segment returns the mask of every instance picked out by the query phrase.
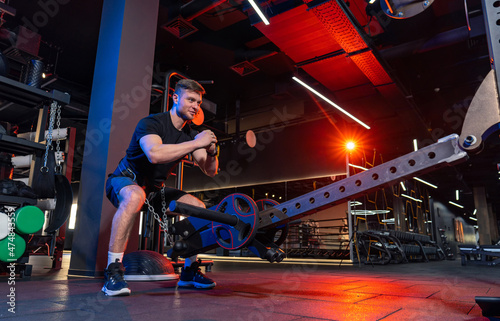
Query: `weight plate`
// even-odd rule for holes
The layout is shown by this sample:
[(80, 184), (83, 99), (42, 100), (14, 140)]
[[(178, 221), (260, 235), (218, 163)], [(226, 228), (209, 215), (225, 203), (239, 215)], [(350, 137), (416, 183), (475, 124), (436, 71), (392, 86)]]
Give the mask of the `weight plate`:
[(212, 233), (213, 233), (217, 243), (222, 247), (229, 250), (239, 249), (249, 244), (253, 239), (256, 232), (257, 232), (259, 219), (257, 206), (252, 198), (244, 194), (236, 193), (228, 196), (221, 201), (215, 210), (221, 212), (237, 216), (240, 222), (235, 226), (214, 222), (212, 224)]
[(261, 199), (256, 201), (257, 206), (259, 210), (259, 211), (263, 211), (269, 208), (271, 208), (277, 205), (279, 205), (279, 202), (276, 201), (271, 199)]
[[(272, 240), (275, 245), (279, 246), (284, 243), (287, 237), (289, 229), (288, 222), (287, 224), (281, 225), (271, 229), (267, 230), (265, 234), (268, 239)], [(280, 203), (272, 199), (261, 199), (256, 201), (257, 206), (259, 211), (263, 211), (273, 207)]]

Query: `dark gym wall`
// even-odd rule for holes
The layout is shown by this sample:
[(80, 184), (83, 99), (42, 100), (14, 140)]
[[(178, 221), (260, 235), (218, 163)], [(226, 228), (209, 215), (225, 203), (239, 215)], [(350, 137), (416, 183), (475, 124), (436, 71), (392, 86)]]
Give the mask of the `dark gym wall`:
[(257, 145), (253, 149), (247, 146), (244, 142), (228, 143), (221, 147), (220, 156), (220, 166), (221, 172), (213, 178), (203, 175), (198, 168), (185, 168), (183, 189), (189, 192), (196, 191), (211, 190), (230, 187), (253, 185), (281, 181), (286, 181), (342, 174), (346, 172), (345, 154), (339, 151), (340, 139), (327, 119), (320, 120), (282, 128), (273, 128), (257, 134)]

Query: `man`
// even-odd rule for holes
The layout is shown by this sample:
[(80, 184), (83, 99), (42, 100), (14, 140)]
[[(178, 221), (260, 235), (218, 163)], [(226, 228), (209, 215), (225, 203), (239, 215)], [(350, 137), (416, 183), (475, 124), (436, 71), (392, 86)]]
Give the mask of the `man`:
[[(102, 290), (107, 296), (124, 295), (130, 295), (130, 290), (123, 277), (124, 271), (122, 263), (123, 254), (136, 216), (144, 204), (146, 196), (143, 186), (147, 189), (159, 189), (175, 166), (188, 154), (192, 154), (194, 159), (204, 173), (209, 176), (213, 176), (217, 173), (218, 163), (216, 152), (216, 145), (217, 139), (213, 131), (207, 130), (200, 133), (190, 128), (189, 122), (193, 120), (201, 105), (202, 96), (205, 92), (204, 88), (194, 80), (182, 79), (176, 85), (173, 97), (173, 107), (167, 112), (148, 116), (139, 121), (125, 156), (120, 162), (116, 170), (110, 174), (106, 183), (106, 195), (117, 209), (112, 222), (108, 258), (108, 266), (105, 270), (105, 283)], [(215, 286), (215, 282), (202, 274), (196, 262), (196, 256), (185, 259), (185, 264), (182, 270), (178, 286), (193, 286), (199, 288), (211, 288)], [(167, 204), (173, 200), (201, 207), (205, 207), (204, 203), (193, 196), (172, 188), (165, 187), (165, 192)]]

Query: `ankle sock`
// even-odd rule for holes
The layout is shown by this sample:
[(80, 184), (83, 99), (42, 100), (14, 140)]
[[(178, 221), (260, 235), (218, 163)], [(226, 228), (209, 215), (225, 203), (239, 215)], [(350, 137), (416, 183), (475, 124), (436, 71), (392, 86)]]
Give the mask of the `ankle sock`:
[(119, 262), (122, 262), (123, 257), (124, 253), (117, 253), (108, 251), (108, 259), (107, 268), (111, 263), (115, 263), (117, 258), (118, 260), (119, 258)]

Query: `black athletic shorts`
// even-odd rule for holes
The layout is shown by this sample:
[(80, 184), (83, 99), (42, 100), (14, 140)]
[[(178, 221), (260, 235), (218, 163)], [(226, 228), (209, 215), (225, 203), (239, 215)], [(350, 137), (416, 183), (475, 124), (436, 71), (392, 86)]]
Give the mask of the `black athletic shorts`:
[[(120, 164), (113, 174), (110, 174), (106, 182), (106, 193), (107, 197), (116, 208), (120, 207), (119, 206), (120, 200), (119, 193), (122, 188), (126, 186), (133, 185), (139, 186), (136, 181), (136, 175), (131, 169), (127, 168), (120, 168), (121, 164)], [(172, 201), (177, 200), (188, 193), (174, 188), (165, 187), (165, 197), (167, 205)]]

